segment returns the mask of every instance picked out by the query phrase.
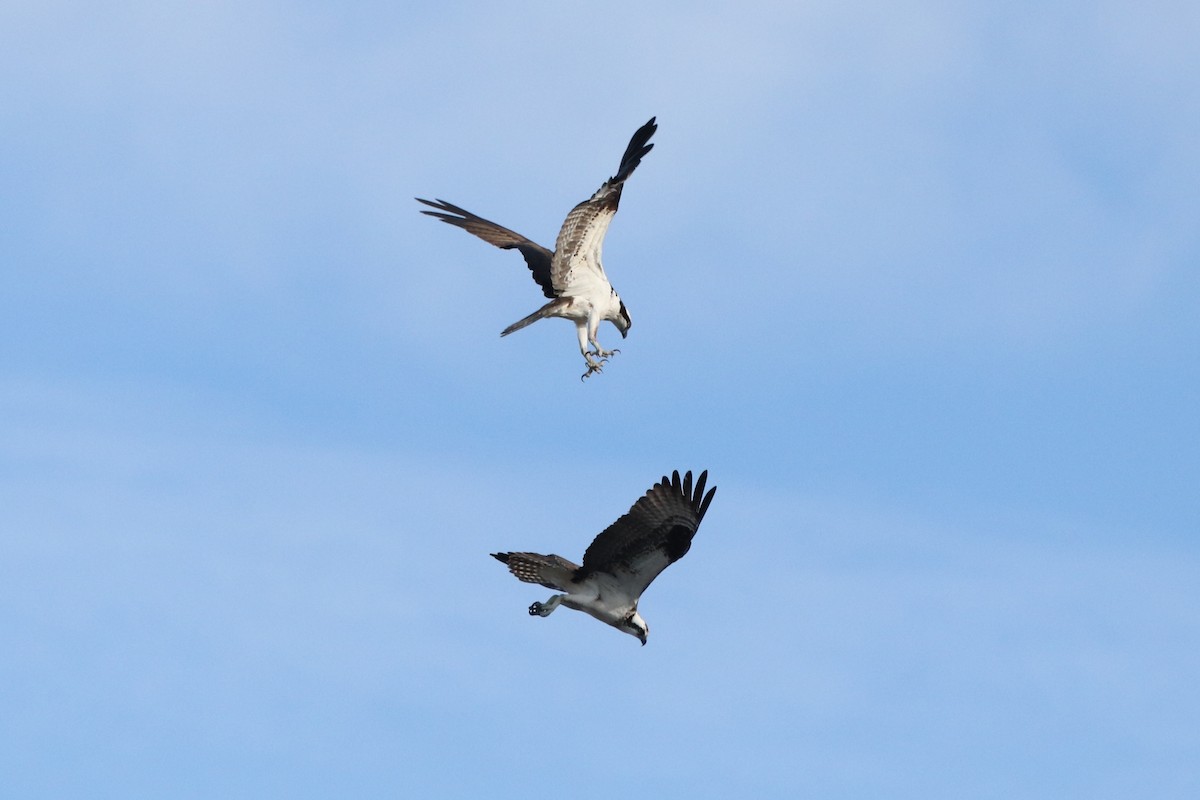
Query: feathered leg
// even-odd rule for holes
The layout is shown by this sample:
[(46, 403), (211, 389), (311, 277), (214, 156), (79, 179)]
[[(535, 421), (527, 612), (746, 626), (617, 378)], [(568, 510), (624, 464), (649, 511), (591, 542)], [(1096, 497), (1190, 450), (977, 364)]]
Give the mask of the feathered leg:
[(588, 325), (588, 339), (591, 345), (595, 348), (594, 354), (600, 358), (602, 363), (608, 360), (614, 354), (620, 352), (618, 349), (611, 350), (604, 350), (598, 342), (598, 327), (601, 320), (597, 317), (593, 318), (589, 316)]
[(588, 321), (576, 321), (577, 334), (580, 350), (587, 364), (587, 371), (581, 376), (581, 380), (588, 378), (594, 373), (602, 372), (602, 366), (607, 357), (603, 357), (598, 361), (594, 360), (588, 345), (589, 339), (594, 339), (594, 333), (590, 333), (591, 323), (590, 317)]
[(609, 359), (614, 354), (620, 353), (620, 350), (615, 349), (611, 350), (606, 350), (600, 346), (600, 342), (596, 340), (596, 333), (601, 325), (597, 324), (592, 326), (592, 330), (588, 331), (588, 340), (596, 350), (592, 352), (600, 357), (600, 362), (603, 363)]

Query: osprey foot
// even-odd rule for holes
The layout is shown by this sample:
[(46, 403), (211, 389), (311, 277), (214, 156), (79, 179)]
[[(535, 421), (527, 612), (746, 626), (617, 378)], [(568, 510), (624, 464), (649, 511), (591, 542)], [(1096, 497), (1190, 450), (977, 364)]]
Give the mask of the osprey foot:
[(594, 373), (598, 373), (602, 372), (602, 368), (605, 360), (595, 361), (590, 358), (586, 358), (588, 367), (586, 372), (581, 377), (581, 381), (582, 381), (589, 377)]
[(564, 595), (554, 595), (545, 603), (535, 602), (529, 607), (528, 611), (531, 616), (538, 616), (545, 617), (550, 615), (558, 606), (562, 601)]
[(598, 358), (600, 363), (602, 364), (606, 362), (614, 355), (620, 352), (620, 349), (606, 350), (602, 349), (598, 345), (594, 345), (595, 349), (593, 350), (588, 350), (585, 356), (590, 362), (591, 361), (590, 356), (594, 356)]

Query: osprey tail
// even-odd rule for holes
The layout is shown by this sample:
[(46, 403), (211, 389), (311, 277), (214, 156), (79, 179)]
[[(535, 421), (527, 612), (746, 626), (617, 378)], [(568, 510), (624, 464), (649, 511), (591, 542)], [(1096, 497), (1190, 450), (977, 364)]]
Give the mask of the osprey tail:
[(556, 316), (558, 311), (570, 303), (570, 298), (556, 298), (534, 312), (504, 329), (501, 334), (502, 337), (521, 329), (539, 320), (547, 317)]
[(523, 582), (537, 583), (548, 588), (564, 592), (569, 591), (568, 586), (572, 583), (579, 566), (557, 555), (546, 555), (524, 552), (516, 553), (492, 553), (493, 557), (507, 565), (511, 573)]

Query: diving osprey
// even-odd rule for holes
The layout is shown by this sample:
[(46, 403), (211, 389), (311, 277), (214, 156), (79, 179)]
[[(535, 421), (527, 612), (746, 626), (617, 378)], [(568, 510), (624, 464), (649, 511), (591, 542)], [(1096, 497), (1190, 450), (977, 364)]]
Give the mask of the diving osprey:
[(682, 478), (676, 470), (670, 480), (665, 476), (631, 507), (630, 511), (599, 534), (585, 552), (582, 567), (556, 555), (544, 555), (526, 552), (494, 553), (493, 557), (508, 565), (510, 571), (522, 581), (536, 583), (563, 593), (552, 596), (546, 603), (536, 602), (529, 607), (529, 615), (548, 616), (559, 605), (582, 611), (646, 643), (649, 626), (636, 610), (641, 594), (665, 568), (685, 555), (715, 493), (715, 487), (704, 493), (707, 471), (701, 473), (693, 488), (691, 471)]
[(621, 160), (617, 173), (603, 184), (590, 198), (574, 207), (563, 222), (553, 252), (517, 233), (442, 200), (432, 201), (416, 198), (420, 202), (438, 210), (421, 212), (463, 229), (500, 248), (520, 250), (534, 279), (550, 301), (533, 313), (509, 326), (500, 335), (505, 336), (545, 317), (563, 317), (576, 325), (579, 346), (587, 365), (583, 378), (601, 370), (602, 366), (617, 350), (604, 350), (596, 339), (600, 321), (609, 320), (625, 338), (631, 325), (630, 316), (623, 302), (608, 280), (601, 262), (602, 243), (609, 225), (617, 210), (624, 183), (654, 145), (647, 143), (658, 127), (654, 117), (634, 133)]

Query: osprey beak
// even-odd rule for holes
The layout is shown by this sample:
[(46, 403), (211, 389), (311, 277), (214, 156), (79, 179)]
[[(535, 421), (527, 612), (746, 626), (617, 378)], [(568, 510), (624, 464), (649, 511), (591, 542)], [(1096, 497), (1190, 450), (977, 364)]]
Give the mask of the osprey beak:
[(647, 642), (647, 636), (643, 635), (638, 637), (640, 639), (642, 647), (643, 646), (645, 646)]

